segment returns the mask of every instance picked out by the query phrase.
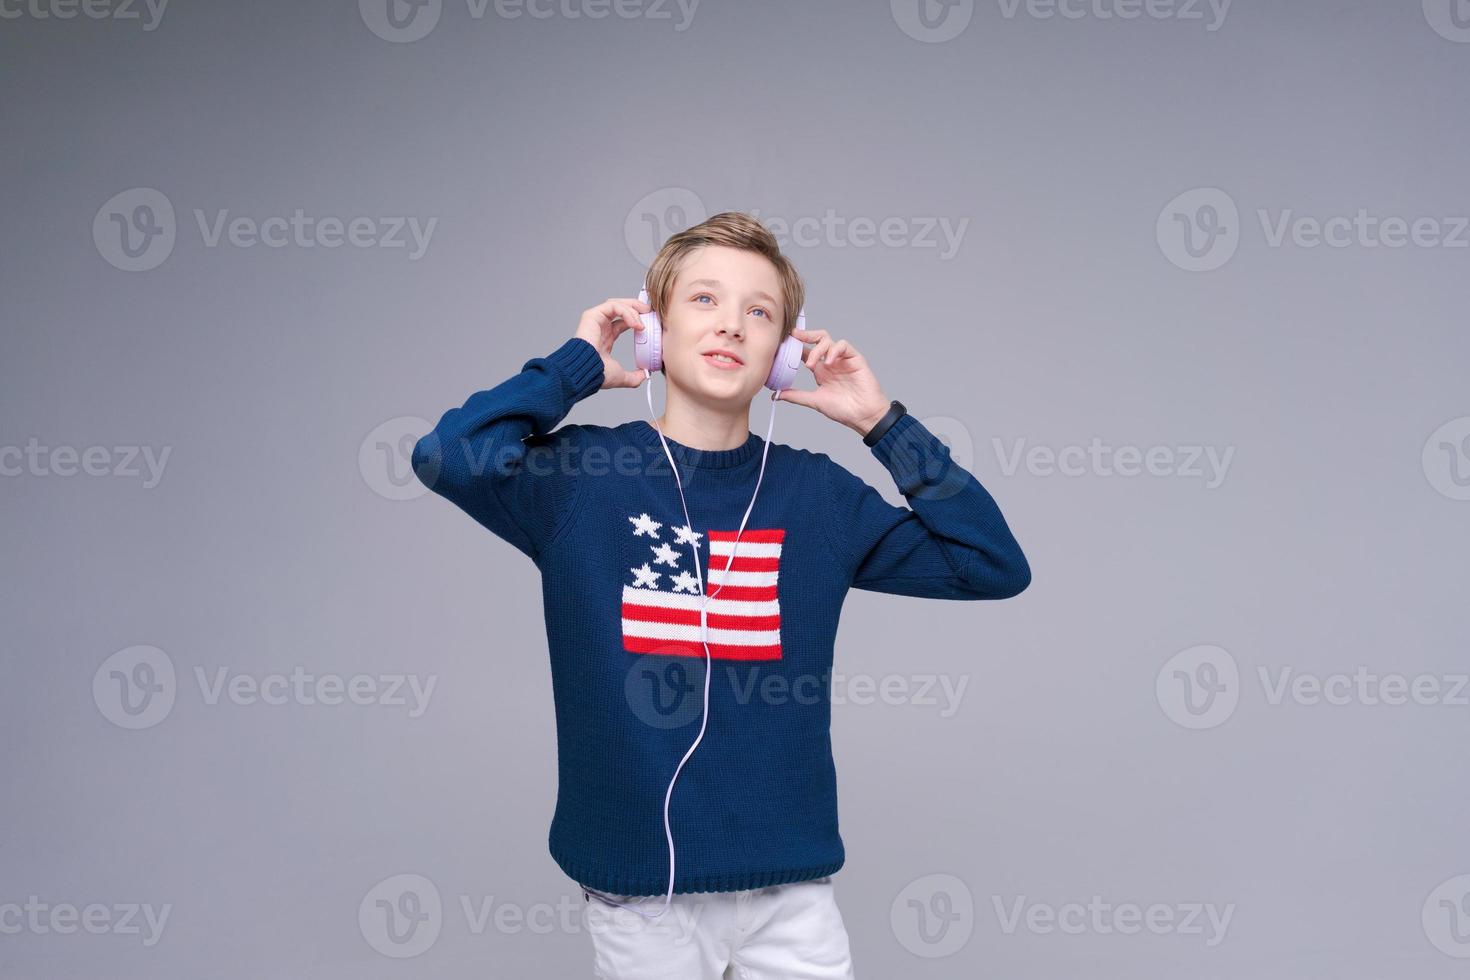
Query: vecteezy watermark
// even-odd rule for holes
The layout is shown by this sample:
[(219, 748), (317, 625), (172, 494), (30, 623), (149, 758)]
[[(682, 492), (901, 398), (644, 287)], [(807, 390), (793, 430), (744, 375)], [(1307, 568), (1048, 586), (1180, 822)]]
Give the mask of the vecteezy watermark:
[[(1091, 895), (1088, 900), (1056, 904), (1030, 900), (1027, 895), (989, 897), (1000, 933), (1008, 937), (1023, 931), (1035, 935), (1111, 935), (1134, 936), (1142, 933), (1203, 938), (1205, 946), (1215, 947), (1225, 940), (1236, 908), (1235, 903), (1171, 902), (1136, 903), (1107, 901), (1100, 895)], [(904, 948), (920, 958), (950, 957), (964, 948), (976, 929), (978, 913), (973, 894), (965, 882), (951, 874), (929, 874), (909, 883), (898, 893), (890, 908), (890, 923), (896, 938)]]
[(864, 673), (848, 674), (839, 671), (791, 676), (777, 672), (763, 673), (758, 665), (741, 672), (732, 666), (726, 666), (727, 680), (736, 702), (744, 705), (755, 701), (767, 705), (814, 705), (826, 700), (834, 706), (849, 704), (864, 706), (879, 704), (891, 707), (914, 707), (934, 710), (938, 717), (949, 719), (958, 712), (970, 679), (968, 674), (957, 677), (946, 674), (930, 673), (873, 675)]
[[(971, 677), (934, 673), (848, 674), (837, 671), (793, 675), (754, 663), (716, 665), (711, 683), (738, 704), (808, 707), (820, 704), (917, 708), (947, 719), (958, 713)], [(653, 653), (639, 655), (630, 664), (625, 679), (625, 699), (636, 717), (652, 727), (663, 729), (679, 728), (699, 721), (703, 703), (705, 661), (703, 655)]]
[(1447, 956), (1459, 959), (1470, 959), (1470, 874), (1462, 874), (1446, 880), (1433, 889), (1424, 901), (1421, 914), (1423, 931), (1433, 946)]
[[(345, 246), (356, 249), (408, 249), (407, 260), (416, 261), (426, 253), (439, 218), (433, 216), (422, 222), (418, 216), (311, 216), (298, 207), (289, 215), (259, 216), (233, 215), (228, 208), (208, 212), (197, 208), (192, 211), (204, 248), (335, 249)], [(140, 187), (121, 191), (102, 205), (93, 218), (93, 241), (100, 255), (110, 264), (123, 271), (140, 272), (157, 268), (172, 254), (179, 234), (173, 203), (160, 190)]]
[(152, 32), (159, 25), (170, 0), (0, 0), (0, 20), (17, 20), (23, 18), (37, 20), (71, 20), (80, 16), (93, 20), (140, 21), (144, 32)]
[[(276, 672), (254, 675), (219, 667), (210, 672), (200, 665), (192, 670), (203, 704), (213, 707), (225, 702), (241, 707), (264, 706), (375, 706), (407, 709), (407, 717), (416, 719), (426, 713), (439, 676), (432, 674), (355, 674), (311, 673), (298, 664), (287, 673)], [(179, 686), (173, 660), (161, 649), (147, 645), (136, 645), (115, 652), (101, 663), (92, 677), (93, 700), (101, 715), (123, 729), (138, 730), (153, 727), (168, 717), (178, 697)]]
[(1437, 428), (1426, 441), (1422, 449), (1421, 464), (1426, 479), (1439, 494), (1454, 500), (1470, 500), (1470, 415), (1448, 420)]
[[(615, 476), (649, 476), (672, 479), (673, 475), (661, 448), (624, 444), (614, 448), (597, 444), (584, 445), (571, 438), (556, 438), (554, 432), (552, 439), (529, 444), (516, 440), (500, 443), (459, 438), (447, 444), (455, 463), (451, 470), (457, 476), (479, 480), (498, 476), (529, 480), (544, 478), (573, 479)], [(415, 499), (437, 486), (445, 468), (445, 446), (426, 420), (415, 416), (400, 416), (377, 425), (358, 445), (359, 474), (373, 492), (389, 500)], [(698, 467), (691, 467), (680, 475), (686, 490), (701, 478)], [(414, 470), (416, 446), (418, 469)]]
[(835, 209), (828, 208), (820, 215), (762, 217), (758, 208), (748, 212), (772, 232), (782, 248), (873, 248), (934, 250), (942, 262), (951, 259), (958, 253), (970, 221), (969, 217), (953, 218), (946, 216), (840, 216)]
[(359, 472), (365, 484), (375, 493), (387, 499), (397, 501), (414, 499), (428, 492), (442, 466), (441, 454), (431, 454), (422, 474), (416, 475), (412, 467), (413, 447), (434, 427), (427, 420), (414, 416), (400, 416), (383, 422), (367, 434), (359, 445), (358, 456)]
[(1426, 20), (1433, 30), (1445, 39), (1459, 43), (1470, 43), (1470, 4), (1463, 0), (1422, 0), (1422, 8)]
[(79, 474), (92, 477), (142, 478), (142, 488), (151, 490), (159, 484), (173, 447), (166, 445), (156, 449), (149, 445), (94, 446), (45, 446), (32, 436), (24, 446), (8, 445), (0, 446), (0, 477), (71, 477)]
[(1204, 946), (1215, 947), (1225, 940), (1236, 907), (1233, 902), (1222, 906), (1213, 903), (1185, 902), (1156, 902), (1147, 904), (1105, 901), (1101, 895), (1092, 895), (1087, 902), (1069, 902), (1058, 904), (1031, 901), (1024, 895), (1004, 898), (993, 894), (991, 900), (1002, 933), (1009, 936), (1023, 930), (1034, 935), (1137, 935), (1145, 931), (1156, 936), (1172, 935), (1204, 938)]
[(954, 875), (937, 873), (915, 879), (899, 891), (890, 907), (890, 926), (897, 941), (908, 951), (919, 957), (933, 959), (948, 957), (960, 951), (968, 944), (976, 925), (975, 905), (973, 895), (966, 883)]
[(1008, 450), (999, 438), (991, 438), (1000, 471), (1007, 477), (1015, 476), (1024, 462), (1026, 473), (1043, 478), (1058, 473), (1065, 476), (1132, 477), (1144, 475), (1155, 477), (1204, 480), (1204, 489), (1217, 489), (1226, 478), (1235, 450), (1233, 445), (1222, 448), (1211, 445), (1158, 445), (1143, 447), (1133, 445), (1105, 446), (1100, 437), (1093, 437), (1087, 446), (1073, 445), (1054, 447), (1039, 445), (1028, 446), (1024, 438), (1015, 439)]
[[(1300, 214), (1293, 209), (1256, 209), (1264, 245), (1269, 248), (1398, 249), (1407, 247), (1457, 249), (1470, 247), (1470, 216), (1454, 215), (1382, 216), (1360, 207), (1353, 213), (1322, 217)], [(1178, 268), (1193, 272), (1213, 271), (1228, 263), (1242, 243), (1243, 229), (1239, 209), (1232, 197), (1220, 188), (1202, 187), (1183, 192), (1168, 202), (1156, 217), (1156, 240), (1163, 255)]]
[(1210, 644), (1202, 644), (1177, 652), (1161, 667), (1156, 676), (1156, 699), (1166, 716), (1180, 726), (1191, 729), (1205, 729), (1217, 727), (1232, 716), (1239, 702), (1241, 690), (1239, 668), (1233, 656), (1221, 646)]
[[(914, 249), (935, 252), (940, 260), (951, 260), (959, 251), (971, 219), (945, 216), (844, 215), (829, 207), (821, 215), (762, 215), (758, 208), (746, 212), (768, 229), (783, 248), (865, 248)], [(631, 207), (624, 220), (624, 241), (639, 265), (649, 266), (665, 239), (700, 222), (709, 215), (700, 195), (684, 187), (665, 187), (646, 195)]]
[(408, 958), (420, 955), (432, 947), (439, 937), (444, 925), (443, 905), (439, 891), (432, 881), (422, 875), (400, 874), (382, 880), (368, 890), (359, 904), (358, 915), (359, 930), (369, 945), (380, 954), (394, 958)]
[[(640, 930), (666, 935), (671, 946), (683, 946), (692, 941), (705, 904), (698, 896), (685, 896), (661, 919), (651, 923), (629, 911), (608, 907), (598, 900), (589, 903), (580, 893), (559, 895), (554, 901), (516, 902), (491, 894), (459, 894), (455, 903), (461, 915), (464, 929), (470, 936), (569, 933)], [(385, 878), (371, 887), (358, 905), (359, 933), (376, 952), (392, 958), (408, 958), (422, 954), (434, 945), (452, 918), (434, 881), (420, 874), (404, 873)]]
[(666, 187), (651, 192), (633, 204), (626, 215), (624, 223), (624, 241), (636, 262), (645, 268), (649, 266), (668, 237), (704, 221), (710, 215), (698, 194), (688, 188), (678, 187)]
[[(1264, 706), (1457, 707), (1470, 707), (1470, 673), (1379, 673), (1366, 665), (1356, 665), (1353, 670), (1322, 674), (1299, 670), (1289, 665), (1258, 665), (1255, 672)], [(1206, 644), (1191, 647), (1172, 656), (1156, 674), (1156, 698), (1166, 717), (1183, 727), (1202, 730), (1217, 727), (1232, 717), (1243, 695), (1242, 675), (1234, 656), (1218, 645)]]
[(1408, 675), (1393, 672), (1380, 674), (1363, 665), (1358, 665), (1352, 673), (1338, 672), (1324, 675), (1297, 671), (1289, 665), (1273, 668), (1262, 665), (1256, 669), (1268, 705), (1277, 706), (1288, 703), (1305, 706), (1323, 705), (1402, 706), (1407, 705), (1469, 707), (1470, 674), (1426, 674)]
[(96, 935), (140, 936), (143, 947), (154, 947), (160, 940), (173, 907), (171, 902), (156, 907), (151, 903), (110, 903), (90, 902), (80, 906), (70, 902), (45, 902), (37, 894), (30, 894), (24, 903), (0, 901), (0, 935), (69, 935), (81, 932)]
[[(466, 0), (467, 13), (472, 21), (482, 21), (489, 13), (501, 20), (601, 20), (610, 16), (625, 20), (671, 21), (677, 34), (690, 28), (700, 0)], [(434, 30), (442, 17), (444, 6), (443, 0), (358, 0), (359, 15), (369, 30), (380, 39), (395, 43), (406, 43), (420, 40)]]
[(1127, 21), (1143, 19), (1202, 23), (1207, 32), (1217, 32), (1224, 24), (1233, 0), (997, 0), (1003, 17), (1010, 21), (1022, 14), (1032, 19), (1049, 20), (1058, 18), (1068, 20)]
[[(1223, 26), (1233, 0), (995, 0), (1003, 20), (1012, 21), (1022, 16), (1033, 20), (1100, 21), (1169, 20), (1192, 24), (1203, 24), (1206, 32), (1216, 32)], [(967, 28), (975, 11), (975, 0), (890, 0), (890, 11), (895, 22), (907, 36), (924, 43), (938, 43), (954, 39)]]

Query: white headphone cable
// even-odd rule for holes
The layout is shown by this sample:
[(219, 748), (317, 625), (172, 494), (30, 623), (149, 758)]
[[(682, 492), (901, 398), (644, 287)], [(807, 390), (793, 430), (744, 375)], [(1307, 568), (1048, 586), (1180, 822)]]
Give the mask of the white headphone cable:
[[(707, 727), (712, 659), (708, 637), (708, 604), (724, 587), (724, 580), (713, 594), (706, 596), (698, 555), (698, 547), (677, 467), (664, 435), (655, 418), (653, 427), (658, 434), (674, 474), (685, 518), (701, 602), (700, 609), (701, 641), (705, 651), (706, 666), (700, 731), (678, 764), (666, 792), (663, 815), (670, 862), (669, 883), (663, 908), (651, 914), (637, 907), (650, 896), (645, 896), (631, 904), (623, 903), (599, 891), (583, 887), (584, 891), (616, 906), (627, 909), (649, 919), (659, 919), (671, 907), (675, 876), (675, 855), (669, 813), (673, 788), (682, 769), (702, 740)], [(771, 412), (755, 490), (746, 509), (725, 567), (726, 571), (733, 569), (740, 539), (753, 508), (764, 473), (779, 392), (773, 392)], [(651, 372), (645, 369), (648, 385), (646, 393), (651, 418), (653, 413)]]

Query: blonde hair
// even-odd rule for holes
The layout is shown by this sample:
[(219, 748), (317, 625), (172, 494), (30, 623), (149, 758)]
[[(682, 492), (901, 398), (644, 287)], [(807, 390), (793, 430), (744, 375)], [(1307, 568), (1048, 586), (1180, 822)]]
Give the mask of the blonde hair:
[(781, 340), (787, 339), (795, 327), (797, 317), (804, 305), (804, 285), (794, 266), (781, 252), (775, 236), (756, 219), (744, 213), (727, 211), (715, 215), (696, 225), (672, 235), (663, 245), (650, 266), (645, 281), (650, 303), (662, 321), (666, 316), (668, 300), (683, 260), (693, 252), (706, 246), (719, 245), (754, 252), (773, 262), (780, 281), (783, 312)]

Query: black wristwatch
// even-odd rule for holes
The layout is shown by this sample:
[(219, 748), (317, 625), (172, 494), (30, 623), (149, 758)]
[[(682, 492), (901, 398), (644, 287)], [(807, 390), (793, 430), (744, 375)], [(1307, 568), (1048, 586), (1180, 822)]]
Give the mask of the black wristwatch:
[(899, 401), (895, 399), (891, 403), (888, 411), (863, 438), (865, 445), (872, 448), (906, 412), (906, 407)]

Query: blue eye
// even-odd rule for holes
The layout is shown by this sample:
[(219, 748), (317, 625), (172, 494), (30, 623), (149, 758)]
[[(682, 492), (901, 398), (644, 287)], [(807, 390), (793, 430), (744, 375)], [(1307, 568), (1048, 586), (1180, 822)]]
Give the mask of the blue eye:
[[(772, 315), (769, 310), (763, 307), (755, 307), (752, 312), (757, 311), (762, 313), (766, 319), (771, 319)], [(712, 295), (707, 293), (701, 293), (691, 298), (697, 303), (700, 299), (708, 299), (713, 300)], [(709, 304), (700, 304), (704, 306)]]

